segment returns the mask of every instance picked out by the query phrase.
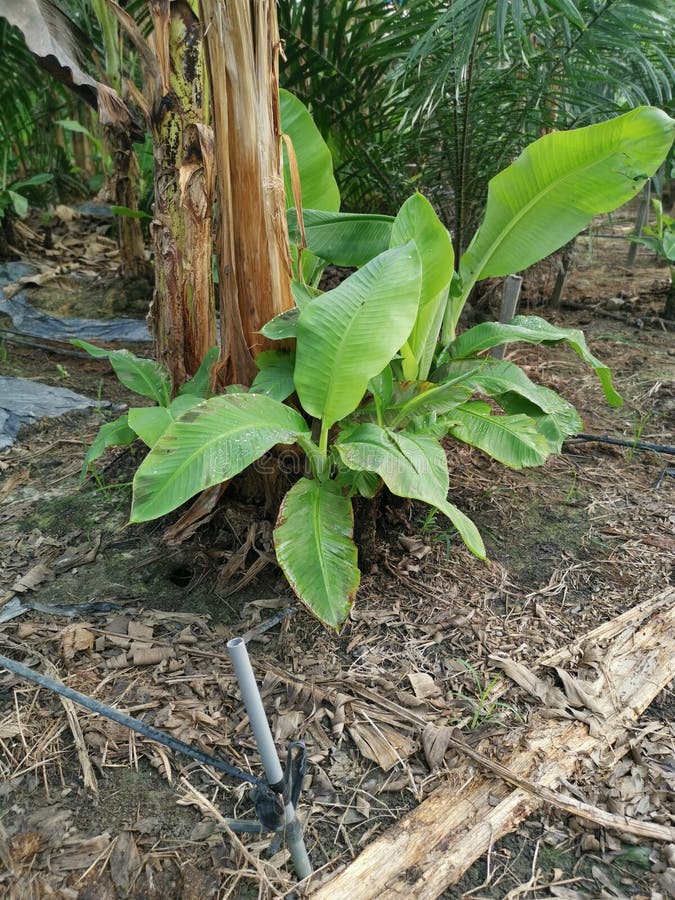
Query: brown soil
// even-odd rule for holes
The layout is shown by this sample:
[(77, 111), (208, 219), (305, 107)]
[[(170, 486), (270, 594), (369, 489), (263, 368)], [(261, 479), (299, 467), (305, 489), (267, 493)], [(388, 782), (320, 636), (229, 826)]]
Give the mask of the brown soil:
[[(449, 751), (440, 770), (430, 771), (420, 745), (420, 729), (391, 713), (392, 703), (436, 724), (453, 724), (488, 756), (496, 734), (524, 730), (537, 702), (503, 677), (488, 655), (509, 655), (527, 666), (545, 650), (560, 647), (672, 584), (675, 535), (673, 456), (586, 442), (569, 442), (563, 455), (537, 470), (511, 472), (465, 446), (448, 444), (452, 500), (475, 519), (487, 542), (490, 565), (474, 561), (442, 519), (417, 506), (386, 509), (377, 522), (377, 561), (364, 576), (353, 615), (338, 637), (325, 631), (301, 609), (248, 644), (279, 749), (300, 738), (308, 745), (310, 764), (301, 810), (313, 864), (327, 872), (349, 860), (465, 762)], [(0, 608), (15, 595), (35, 606), (0, 627), (0, 652), (46, 673), (50, 661), (67, 684), (210, 752), (217, 750), (259, 775), (259, 761), (224, 644), (269, 618), (294, 600), (270, 558), (270, 525), (261, 509), (227, 500), (208, 526), (180, 546), (167, 546), (162, 535), (172, 520), (127, 528), (131, 480), (142, 450), (109, 451), (96, 478), (78, 486), (82, 457), (101, 423), (117, 414), (105, 409), (44, 423), (20, 434), (17, 445), (0, 456)], [(218, 827), (208, 803), (226, 817), (252, 815), (246, 787), (78, 707), (81, 752), (58, 696), (0, 670), (0, 893), (10, 898), (162, 898), (283, 896), (294, 882), (286, 851), (257, 836), (235, 839)], [(632, 273), (624, 269), (626, 242), (598, 236), (579, 242), (576, 265), (555, 322), (583, 327), (593, 351), (610, 365), (626, 404), (609, 409), (594, 378), (573, 353), (563, 348), (516, 347), (507, 355), (578, 406), (586, 431), (673, 445), (675, 414), (675, 353), (671, 332), (654, 320), (662, 309), (666, 275), (642, 250)], [(600, 829), (549, 808), (497, 844), (442, 896), (447, 898), (672, 897), (673, 848)], [(598, 807), (661, 823), (673, 823), (673, 692), (666, 689), (641, 718), (629, 755), (617, 766), (605, 760), (584, 760), (573, 788)], [(118, 403), (132, 401), (104, 363), (7, 342), (2, 345), (0, 373), (35, 378)], [(542, 265), (528, 280), (523, 309), (547, 315), (538, 305), (553, 285), (554, 266)], [(110, 603), (109, 611), (65, 618), (47, 609), (93, 600)], [(418, 675), (428, 675), (438, 689), (431, 697), (415, 696)], [(601, 221), (601, 234), (626, 232), (626, 221)], [(83, 784), (85, 759), (92, 763), (97, 790)], [(506, 690), (491, 704), (490, 684)]]

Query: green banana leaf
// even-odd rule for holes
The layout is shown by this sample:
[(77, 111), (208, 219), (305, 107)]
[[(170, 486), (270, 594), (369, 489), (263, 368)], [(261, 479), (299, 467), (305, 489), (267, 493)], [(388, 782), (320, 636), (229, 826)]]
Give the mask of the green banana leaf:
[[(287, 90), (280, 89), (281, 130), (291, 138), (296, 157), (302, 192), (302, 207), (323, 210), (338, 210), (340, 205), (340, 194), (333, 172), (332, 155), (308, 111), (301, 101)], [(292, 187), (287, 151), (284, 146), (284, 178), (287, 207), (295, 207), (295, 202)]]
[[(381, 215), (332, 212), (309, 208), (303, 208), (303, 219), (308, 250), (325, 261), (339, 266), (359, 268), (375, 257), (389, 248), (393, 221), (393, 217)], [(296, 208), (287, 210), (288, 231), (292, 241), (299, 242), (300, 234)]]
[(219, 353), (219, 347), (216, 345), (208, 350), (197, 371), (191, 379), (180, 386), (178, 393), (181, 395), (189, 395), (198, 397), (202, 399), (206, 399), (212, 395), (211, 386), (211, 368), (218, 361)]
[(289, 491), (282, 502), (274, 534), (274, 538), (277, 560), (293, 590), (311, 613), (327, 626), (337, 630), (349, 614), (359, 585), (360, 575), (357, 563), (357, 549), (353, 541), (353, 514), (351, 504), (334, 482), (328, 481), (323, 482), (302, 478)]
[(310, 432), (303, 418), (293, 409), (264, 395), (238, 393), (216, 396), (190, 410), (169, 426), (139, 467), (135, 476), (130, 522), (139, 522), (157, 518), (173, 510), (202, 490), (236, 475), (276, 444), (293, 444), (301, 436), (309, 440)]
[[(552, 416), (566, 435), (578, 433), (582, 428), (582, 422), (575, 408), (566, 400), (550, 388), (534, 383), (518, 365), (506, 360), (500, 360), (487, 356), (479, 359), (469, 359), (452, 360), (438, 369), (433, 376), (434, 381), (443, 383), (451, 379), (464, 378), (475, 392), (496, 399), (500, 406), (502, 398), (518, 395), (528, 401), (528, 407), (516, 410), (531, 416), (539, 416), (543, 413)], [(516, 411), (509, 408), (507, 412)]]
[(150, 448), (154, 446), (169, 426), (188, 410), (203, 402), (203, 398), (192, 395), (178, 395), (167, 408), (163, 406), (131, 408), (128, 412), (128, 423), (142, 441)]
[[(414, 419), (431, 413), (445, 414), (469, 399), (474, 390), (471, 383), (471, 370), (456, 378), (440, 384), (429, 382), (415, 382), (398, 385), (387, 411), (390, 428), (405, 426)], [(480, 362), (476, 360), (474, 371), (480, 370)]]
[(368, 390), (373, 396), (375, 402), (380, 411), (388, 407), (392, 400), (394, 389), (394, 382), (391, 364), (389, 364), (379, 373), (371, 379), (368, 384)]
[(408, 199), (399, 210), (391, 230), (390, 246), (395, 247), (413, 240), (419, 254), (422, 267), (422, 278), (419, 308), (415, 323), (402, 354), (403, 360), (403, 374), (406, 379), (424, 381), (428, 376), (446, 306), (450, 284), (454, 273), (454, 251), (449, 233), (439, 219), (430, 203), (418, 192)]
[(346, 439), (338, 438), (335, 447), (344, 463), (353, 470), (374, 472), (380, 476), (391, 492), (399, 496), (421, 500), (435, 507), (445, 514), (457, 529), (462, 539), (472, 553), (484, 559), (486, 554), (482, 539), (474, 523), (456, 507), (447, 501), (449, 481), (445, 452), (438, 441), (428, 435), (398, 432), (370, 423), (366, 423), (351, 431)]
[(126, 446), (134, 443), (137, 438), (136, 432), (129, 427), (126, 413), (112, 422), (106, 423), (101, 426), (96, 436), (85, 455), (80, 477), (80, 483), (84, 482), (86, 475), (91, 464), (102, 455), (107, 448), (113, 446)]
[[(283, 167), (286, 207), (294, 207), (298, 202), (304, 207), (332, 211), (338, 210), (340, 205), (340, 193), (334, 177), (332, 155), (308, 111), (299, 99), (282, 88), (280, 92), (280, 104), (282, 131), (290, 138), (297, 167), (301, 197), (297, 198), (294, 194), (288, 148), (283, 141)], [(323, 267), (315, 254), (308, 249), (299, 254), (300, 234), (298, 227), (289, 230), (293, 270), (298, 281), (309, 283), (318, 282)]]
[(318, 296), (320, 296), (323, 292), (309, 285), (293, 280), (291, 283), (291, 290), (296, 307), (301, 309)]
[(614, 119), (579, 129), (545, 135), (525, 149), (515, 162), (490, 181), (484, 220), (459, 263), (465, 297), (477, 279), (507, 275), (524, 269), (560, 248), (583, 229), (594, 216), (617, 208), (639, 193), (647, 178), (654, 174), (664, 160), (673, 140), (673, 121), (661, 110), (651, 107), (640, 107)]
[(19, 218), (24, 218), (27, 214), (29, 210), (29, 206), (28, 199), (22, 195), (10, 189), (6, 189), (8, 195), (12, 202), (13, 210)]
[(55, 175), (48, 173), (40, 173), (35, 175), (20, 179), (11, 183), (9, 187), (15, 190), (19, 190), (27, 187), (41, 185), (52, 181)]
[(547, 413), (520, 394), (513, 392), (508, 392), (494, 396), (495, 400), (507, 415), (525, 415), (535, 423), (537, 431), (547, 440), (549, 453), (554, 454), (560, 452), (564, 441), (568, 436), (579, 433), (583, 426), (577, 412), (572, 408), (573, 414), (562, 412), (553, 412)]
[(382, 481), (376, 473), (361, 471), (362, 472), (349, 471), (349, 477), (344, 479), (348, 485), (350, 490), (356, 492), (366, 499), (373, 499), (382, 487)]
[(296, 337), (297, 329), (297, 324), (300, 313), (300, 309), (295, 307), (281, 313), (273, 318), (260, 329), (260, 333), (269, 339), (274, 340), (282, 340)]
[(381, 372), (407, 338), (416, 318), (420, 285), (420, 263), (414, 244), (410, 243), (381, 254), (335, 288), (310, 303), (301, 311), (298, 319), (295, 376), (295, 386), (302, 406), (312, 416), (322, 419), (324, 431), (357, 407), (365, 393), (369, 380)]
[(448, 424), (448, 433), (463, 442), (476, 447), (506, 465), (516, 469), (543, 464), (549, 453), (549, 445), (547, 440), (537, 429), (535, 421), (525, 415), (496, 415), (489, 404), (481, 401), (473, 401), (459, 406), (441, 420)]
[(662, 240), (662, 246), (663, 254), (671, 266), (675, 263), (675, 229), (672, 225), (670, 229), (664, 232)]
[(155, 406), (153, 407), (131, 408), (128, 413), (128, 419), (129, 425), (140, 439), (149, 447), (153, 446), (167, 429), (175, 420), (167, 407)]
[(287, 399), (295, 390), (293, 376), (295, 364), (295, 354), (290, 352), (272, 350), (259, 353), (254, 360), (260, 371), (253, 381), (250, 389), (252, 393), (264, 394), (280, 401)]
[(486, 322), (469, 329), (448, 345), (447, 350), (451, 358), (467, 359), (484, 350), (518, 341), (536, 344), (552, 344), (564, 342), (568, 343), (579, 356), (592, 367), (600, 381), (607, 401), (613, 406), (621, 406), (623, 401), (619, 394), (614, 390), (610, 370), (589, 351), (584, 335), (579, 329), (559, 328), (536, 316), (516, 316), (507, 324)]
[(167, 372), (154, 360), (137, 357), (128, 350), (106, 350), (79, 339), (71, 339), (71, 343), (75, 346), (86, 351), (92, 358), (108, 359), (120, 382), (130, 390), (142, 396), (148, 397), (162, 406), (168, 406), (171, 398), (171, 382)]

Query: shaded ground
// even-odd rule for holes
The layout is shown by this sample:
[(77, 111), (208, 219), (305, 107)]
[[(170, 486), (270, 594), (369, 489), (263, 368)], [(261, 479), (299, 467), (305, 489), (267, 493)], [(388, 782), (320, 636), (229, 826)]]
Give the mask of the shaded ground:
[[(460, 445), (448, 445), (453, 501), (473, 517), (486, 538), (491, 564), (476, 563), (441, 519), (420, 508), (393, 510), (380, 520), (380, 561), (364, 578), (353, 617), (337, 639), (300, 610), (249, 644), (279, 748), (298, 738), (307, 742), (311, 764), (302, 806), (313, 863), (329, 869), (346, 862), (465, 762), (449, 751), (440, 770), (431, 771), (420, 745), (421, 722), (457, 725), (466, 740), (488, 754), (500, 735), (525, 729), (533, 700), (501, 677), (488, 655), (499, 652), (527, 664), (674, 583), (675, 513), (672, 456), (572, 441), (563, 455), (539, 470), (512, 472)], [(211, 525), (181, 546), (168, 548), (161, 538), (170, 520), (127, 528), (131, 478), (142, 451), (115, 451), (106, 456), (96, 479), (77, 485), (82, 458), (101, 421), (116, 414), (103, 410), (44, 423), (20, 434), (16, 446), (0, 456), (0, 606), (18, 596), (35, 607), (0, 627), (0, 652), (43, 671), (50, 661), (66, 683), (209, 751), (219, 748), (243, 767), (259, 773), (259, 762), (225, 649), (228, 638), (244, 633), (293, 601), (270, 557), (270, 526), (259, 509), (228, 501)], [(245, 788), (78, 708), (85, 750), (80, 753), (58, 697), (11, 676), (0, 674), (0, 891), (11, 897), (247, 897), (284, 895), (293, 881), (283, 849), (268, 853), (269, 839), (244, 837), (242, 845), (218, 828), (207, 803), (227, 816), (252, 814)], [(623, 269), (626, 244), (598, 237), (581, 244), (567, 297), (575, 307), (555, 315), (560, 324), (583, 325), (593, 350), (611, 366), (627, 405), (617, 411), (606, 407), (597, 384), (574, 355), (563, 349), (519, 348), (509, 353), (535, 379), (559, 390), (579, 408), (587, 431), (673, 445), (675, 414), (675, 352), (672, 333), (646, 320), (662, 309), (665, 275), (642, 252), (633, 275)], [(500, 842), (444, 898), (673, 897), (674, 849), (608, 832), (549, 808)], [(619, 764), (589, 759), (575, 778), (574, 791), (597, 806), (665, 824), (675, 821), (673, 693), (665, 690), (639, 722), (630, 753)], [(2, 344), (0, 373), (35, 378), (118, 403), (131, 399), (104, 363), (8, 342)], [(551, 286), (553, 269), (542, 266), (530, 281), (523, 303), (533, 308)], [(106, 612), (73, 617), (50, 614), (49, 608), (93, 600), (111, 604)], [(83, 788), (83, 757), (90, 758), (99, 793)], [(620, 222), (599, 224), (602, 233), (627, 227)]]

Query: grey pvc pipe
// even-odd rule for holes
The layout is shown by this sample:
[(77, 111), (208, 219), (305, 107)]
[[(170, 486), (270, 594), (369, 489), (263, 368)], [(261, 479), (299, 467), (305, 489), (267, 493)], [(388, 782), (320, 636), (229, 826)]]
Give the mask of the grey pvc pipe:
[[(515, 316), (523, 280), (521, 276), (509, 275), (504, 279), (499, 319), (499, 323), (507, 323)], [(503, 359), (505, 352), (505, 345), (500, 345), (491, 349), (491, 355), (497, 359)]]
[[(227, 646), (254, 735), (269, 785), (276, 785), (283, 781), (284, 775), (278, 756), (244, 639), (238, 636), (228, 641)], [(312, 875), (312, 868), (305, 846), (301, 827), (293, 803), (289, 802), (285, 808), (285, 836), (296, 872), (300, 880)]]

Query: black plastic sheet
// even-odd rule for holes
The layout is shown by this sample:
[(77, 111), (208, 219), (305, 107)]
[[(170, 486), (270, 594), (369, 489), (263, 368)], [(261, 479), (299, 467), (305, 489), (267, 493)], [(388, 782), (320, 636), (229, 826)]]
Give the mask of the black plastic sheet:
[(93, 319), (76, 317), (72, 318), (64, 318), (53, 316), (29, 304), (24, 292), (20, 292), (8, 299), (0, 298), (0, 312), (10, 317), (15, 331), (22, 335), (51, 340), (66, 341), (72, 338), (110, 342), (146, 342), (152, 340), (145, 320), (127, 318)]
[[(23, 291), (10, 298), (0, 297), (0, 311), (11, 318), (14, 331), (24, 336), (63, 341), (76, 337), (88, 340), (138, 342), (151, 340), (146, 321), (127, 318), (101, 320), (80, 318), (63, 318), (52, 316), (30, 305)], [(44, 418), (53, 418), (75, 410), (84, 410), (109, 405), (108, 403), (90, 399), (66, 388), (49, 385), (23, 378), (0, 376), (0, 450), (6, 449), (13, 444), (21, 427), (34, 424)], [(37, 270), (24, 262), (0, 262), (0, 286), (15, 282)]]
[(39, 383), (29, 379), (0, 376), (0, 450), (5, 449), (12, 445), (21, 427), (34, 424), (41, 419), (55, 417), (74, 410), (83, 410), (102, 406), (107, 407), (110, 403), (90, 399), (65, 388)]

